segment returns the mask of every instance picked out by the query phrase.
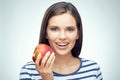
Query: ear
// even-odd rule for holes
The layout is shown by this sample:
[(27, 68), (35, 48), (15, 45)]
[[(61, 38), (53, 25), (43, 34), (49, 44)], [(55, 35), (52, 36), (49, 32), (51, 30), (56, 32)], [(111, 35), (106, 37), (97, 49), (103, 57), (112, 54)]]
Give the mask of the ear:
[(48, 35), (46, 33), (46, 39), (48, 39)]
[(76, 39), (79, 39), (79, 35), (77, 33)]
[(77, 32), (76, 40), (77, 39), (79, 39), (79, 32)]

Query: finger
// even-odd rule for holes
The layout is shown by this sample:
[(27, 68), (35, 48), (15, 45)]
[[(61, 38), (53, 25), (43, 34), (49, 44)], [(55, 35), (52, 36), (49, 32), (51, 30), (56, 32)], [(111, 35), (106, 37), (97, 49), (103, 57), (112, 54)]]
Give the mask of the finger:
[(46, 66), (46, 68), (51, 67), (55, 59), (55, 55), (56, 54), (52, 53), (47, 61)]
[(47, 61), (50, 56), (50, 52), (48, 51), (43, 58), (41, 62), (41, 67), (45, 67)]
[(55, 57), (55, 53), (53, 51), (53, 57), (51, 63), (52, 65), (54, 63)]
[(40, 67), (41, 57), (41, 53), (39, 53), (36, 59), (35, 64), (36, 62), (36, 67), (39, 68)]

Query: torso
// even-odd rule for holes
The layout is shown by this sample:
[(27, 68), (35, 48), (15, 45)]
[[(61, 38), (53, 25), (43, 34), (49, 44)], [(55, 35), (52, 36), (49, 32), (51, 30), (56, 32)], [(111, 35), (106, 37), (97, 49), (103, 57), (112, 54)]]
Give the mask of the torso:
[[(90, 60), (82, 59), (84, 58), (79, 58), (79, 63), (80, 61), (79, 65), (76, 65), (70, 68), (73, 69), (69, 71), (71, 72), (67, 72), (66, 74), (61, 74), (63, 73), (65, 69), (62, 70), (62, 72), (55, 71), (53, 72), (54, 80), (103, 80), (99, 65), (95, 62)], [(42, 80), (42, 78), (38, 72), (36, 70), (35, 65), (33, 61), (29, 62), (27, 64), (23, 66), (20, 74), (20, 79), (38, 80)], [(77, 62), (76, 64), (78, 64)], [(65, 68), (67, 68), (66, 66)], [(69, 69), (70, 69), (69, 67), (68, 71)]]

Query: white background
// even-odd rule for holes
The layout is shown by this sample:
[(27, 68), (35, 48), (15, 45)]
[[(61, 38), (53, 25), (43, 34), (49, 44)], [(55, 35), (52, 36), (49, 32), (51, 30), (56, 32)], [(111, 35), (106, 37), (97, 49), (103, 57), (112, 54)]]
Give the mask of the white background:
[[(18, 80), (21, 67), (27, 62), (30, 61), (33, 53), (34, 47), (37, 45), (39, 37), (40, 26), (43, 15), (46, 9), (53, 3), (62, 0), (42, 0), (1, 0), (0, 3), (0, 80)], [(82, 57), (88, 59), (95, 60), (100, 66), (103, 74), (104, 80), (118, 80), (120, 75), (119, 53), (120, 51), (120, 30), (120, 4), (119, 6), (120, 1), (118, 0), (65, 0), (72, 2), (77, 8), (82, 18), (83, 24), (83, 30), (84, 38), (82, 51), (80, 57)]]

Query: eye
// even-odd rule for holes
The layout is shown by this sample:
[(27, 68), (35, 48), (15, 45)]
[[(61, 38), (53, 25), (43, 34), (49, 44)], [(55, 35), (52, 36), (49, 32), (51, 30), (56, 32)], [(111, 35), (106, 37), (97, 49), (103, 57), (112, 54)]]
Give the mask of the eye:
[(51, 27), (50, 30), (53, 31), (57, 31), (59, 29), (56, 27)]
[(68, 26), (67, 31), (71, 32), (75, 30), (73, 29), (75, 28), (69, 27)]

